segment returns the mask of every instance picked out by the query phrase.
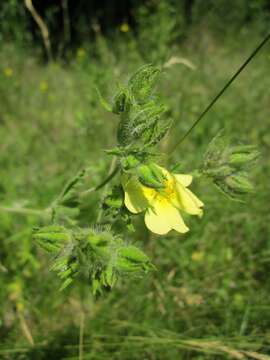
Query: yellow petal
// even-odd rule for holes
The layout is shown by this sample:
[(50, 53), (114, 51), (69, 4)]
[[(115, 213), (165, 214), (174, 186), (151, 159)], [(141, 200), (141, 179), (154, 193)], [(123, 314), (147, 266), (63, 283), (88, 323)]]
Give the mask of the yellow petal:
[(134, 178), (130, 176), (126, 175), (122, 175), (122, 184), (125, 194), (125, 200), (124, 198), (125, 205), (129, 211), (136, 214), (146, 209), (148, 205), (148, 201), (144, 195), (142, 187), (138, 181)]
[(140, 184), (141, 185), (141, 189), (144, 196), (148, 202), (148, 203), (152, 203), (150, 202), (156, 197), (157, 193), (158, 192), (154, 189), (144, 186)]
[(173, 229), (181, 233), (186, 233), (189, 229), (185, 224), (178, 210), (165, 199), (156, 199), (151, 203), (152, 207), (148, 208), (145, 214), (145, 223), (149, 230), (157, 234), (162, 235), (167, 233)]
[(173, 175), (177, 182), (181, 183), (184, 187), (188, 187), (191, 183), (193, 178), (192, 175), (186, 174), (173, 174)]
[(179, 200), (180, 208), (184, 210), (186, 212), (192, 215), (196, 215), (201, 216), (202, 214), (202, 210), (201, 208), (204, 204), (188, 189), (183, 186), (179, 183), (177, 183), (176, 186), (177, 191)]
[(193, 193), (188, 189), (185, 189), (188, 194), (189, 194), (197, 205), (199, 207), (203, 207), (204, 205), (204, 203)]

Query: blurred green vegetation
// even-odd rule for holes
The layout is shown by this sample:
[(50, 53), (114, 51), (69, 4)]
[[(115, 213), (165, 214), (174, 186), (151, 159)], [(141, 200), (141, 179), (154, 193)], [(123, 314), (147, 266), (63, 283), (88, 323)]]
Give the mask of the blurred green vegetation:
[[(97, 299), (93, 298), (87, 285), (79, 283), (59, 293), (59, 280), (49, 270), (49, 259), (31, 240), (32, 229), (41, 222), (34, 214), (19, 214), (15, 208), (24, 207), (39, 209), (47, 206), (69, 178), (85, 165), (90, 167), (89, 186), (96, 186), (108, 171), (109, 161), (102, 150), (115, 145), (116, 119), (101, 108), (95, 88), (99, 88), (104, 96), (110, 100), (118, 81), (123, 81), (144, 62), (175, 64), (167, 68), (159, 88), (175, 121), (173, 132), (160, 145), (165, 154), (190, 126), (203, 109), (259, 42), (267, 25), (266, 1), (220, 1), (220, 7), (211, 1), (196, 1), (193, 11), (196, 23), (187, 28), (184, 16), (176, 15), (174, 2), (161, 1), (156, 8), (140, 7), (136, 13), (136, 31), (130, 26), (116, 27), (107, 38), (99, 28), (91, 41), (84, 38), (64, 57), (44, 65), (40, 58), (41, 39), (32, 46), (31, 37), (24, 28), (23, 11), (15, 0), (6, 2), (8, 17), (1, 23), (0, 86), (0, 359), (77, 359), (80, 350), (82, 359), (189, 359), (250, 358), (270, 353), (269, 283), (270, 257), (270, 192), (269, 188), (270, 112), (269, 102), (270, 90), (270, 45), (264, 48), (177, 151), (169, 162), (180, 162), (183, 172), (192, 171), (201, 161), (203, 154), (212, 138), (222, 127), (237, 142), (257, 144), (262, 155), (253, 172), (255, 193), (243, 203), (230, 201), (207, 183), (196, 181), (196, 194), (205, 202), (205, 216), (199, 221), (191, 219), (191, 232), (184, 236), (173, 232), (166, 236), (155, 236), (147, 232), (140, 216), (134, 237), (157, 266), (158, 271), (141, 280), (124, 282), (111, 292)], [(83, 214), (83, 221), (86, 226), (96, 218), (98, 193), (88, 198)], [(215, 8), (208, 13), (204, 3)]]

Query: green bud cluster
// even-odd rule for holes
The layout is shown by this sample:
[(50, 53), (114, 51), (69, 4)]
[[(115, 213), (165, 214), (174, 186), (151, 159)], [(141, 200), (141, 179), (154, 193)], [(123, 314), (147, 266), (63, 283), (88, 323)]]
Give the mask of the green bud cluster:
[(258, 158), (260, 154), (256, 147), (249, 145), (230, 146), (219, 133), (210, 144), (204, 158), (202, 173), (212, 179), (216, 186), (226, 194), (233, 198), (248, 194), (253, 192), (254, 188), (249, 179), (249, 175), (248, 171), (252, 165)]
[[(133, 152), (138, 148), (140, 152), (154, 146), (164, 137), (171, 125), (171, 120), (164, 120), (162, 117), (167, 109), (154, 94), (154, 89), (161, 72), (159, 68), (149, 64), (138, 69), (130, 78), (126, 86), (122, 86), (114, 97), (112, 106), (106, 104), (105, 108), (110, 111), (120, 116), (117, 132), (118, 147), (125, 151), (125, 155)], [(105, 100), (100, 98), (103, 105)]]
[(33, 237), (36, 242), (44, 249), (53, 255), (53, 263), (51, 269), (57, 273), (62, 282), (61, 290), (70, 285), (77, 276), (81, 277), (91, 285), (93, 293), (100, 292), (104, 289), (113, 287), (119, 279), (123, 276), (132, 274), (136, 276), (141, 276), (154, 268), (149, 259), (141, 250), (133, 245), (129, 245), (124, 242), (122, 238), (116, 236), (109, 230), (98, 231), (91, 229), (85, 229), (71, 230), (61, 226), (52, 225), (34, 230)]
[(114, 97), (113, 101), (112, 112), (119, 115), (120, 114), (126, 112), (128, 112), (131, 106), (132, 101), (131, 96), (129, 93), (128, 89), (124, 88), (123, 88), (119, 90), (119, 91)]
[(128, 84), (131, 91), (134, 96), (137, 100), (139, 102), (145, 102), (148, 97), (152, 94), (154, 86), (155, 86), (157, 81), (160, 74), (160, 69), (150, 64), (143, 66), (136, 71), (131, 77)]

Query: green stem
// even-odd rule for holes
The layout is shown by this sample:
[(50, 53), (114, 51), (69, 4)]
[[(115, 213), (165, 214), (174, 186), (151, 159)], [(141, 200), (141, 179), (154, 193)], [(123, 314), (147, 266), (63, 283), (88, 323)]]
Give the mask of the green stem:
[(32, 215), (42, 217), (47, 210), (42, 210), (32, 209), (20, 207), (12, 207), (0, 206), (0, 211), (5, 212), (21, 214), (26, 215)]
[[(107, 190), (107, 187), (108, 183), (118, 171), (118, 167), (116, 165), (117, 158), (114, 156), (111, 162), (110, 168), (109, 171), (109, 175), (106, 180), (108, 180), (104, 185), (104, 181), (103, 183), (103, 187), (105, 185), (104, 189), (103, 192), (103, 197), (104, 197)], [(100, 223), (102, 217), (103, 211), (102, 206), (99, 211), (97, 219), (97, 223)], [(117, 172), (116, 170), (117, 168)]]
[(89, 189), (85, 191), (80, 194), (81, 197), (84, 197), (91, 193), (99, 190), (103, 187), (109, 182), (111, 181), (113, 177), (117, 174), (120, 169), (120, 167), (121, 166), (117, 165), (115, 167), (110, 173), (107, 178), (98, 185), (95, 187)]
[(81, 314), (80, 324), (79, 339), (79, 360), (83, 360), (83, 351), (84, 335), (84, 325), (85, 317), (83, 311)]

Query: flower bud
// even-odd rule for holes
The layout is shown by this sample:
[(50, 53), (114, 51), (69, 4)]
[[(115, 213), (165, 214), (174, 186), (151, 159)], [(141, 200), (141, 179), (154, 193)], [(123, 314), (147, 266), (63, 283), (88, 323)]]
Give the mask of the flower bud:
[(217, 180), (217, 179), (221, 179), (226, 177), (232, 173), (233, 171), (233, 170), (230, 166), (226, 165), (224, 165), (214, 168), (210, 168), (206, 170), (205, 169), (205, 174), (208, 176), (212, 177)]
[(254, 190), (253, 186), (245, 174), (238, 174), (229, 176), (225, 179), (225, 183), (233, 193), (241, 195), (242, 194), (247, 194), (253, 191)]
[(138, 263), (149, 262), (149, 259), (141, 250), (134, 246), (130, 245), (130, 246), (121, 247), (118, 252), (118, 256), (121, 258), (124, 258), (135, 263)]
[(228, 161), (230, 165), (237, 166), (241, 166), (246, 165), (246, 164), (256, 160), (259, 156), (260, 154), (258, 150), (254, 149), (254, 146), (249, 152), (248, 148), (250, 148), (249, 146), (245, 147), (243, 145), (242, 150), (243, 151), (237, 150), (239, 151), (233, 151), (231, 155), (230, 154), (229, 159)]
[(234, 154), (237, 153), (250, 153), (258, 149), (257, 148), (257, 147), (253, 145), (235, 145), (237, 146), (233, 146), (230, 148), (232, 153)]
[(114, 98), (113, 103), (112, 112), (116, 114), (119, 114), (129, 110), (130, 106), (130, 99), (126, 90), (124, 89), (118, 92)]
[(111, 241), (111, 239), (105, 236), (104, 237), (104, 233), (98, 233), (90, 232), (87, 237), (87, 239), (90, 245), (94, 247), (100, 247), (100, 248), (108, 246)]
[(126, 273), (139, 272), (143, 269), (142, 268), (140, 265), (141, 264), (137, 264), (131, 263), (133, 262), (129, 260), (124, 258), (119, 258), (116, 263), (116, 267), (118, 271)]
[(150, 262), (149, 258), (139, 249), (136, 247), (131, 245), (129, 246), (123, 247), (118, 250), (118, 255), (116, 263), (116, 268), (121, 271), (126, 272), (138, 272), (150, 270), (153, 266)]
[(43, 249), (49, 252), (57, 252), (62, 246), (64, 244), (71, 240), (72, 236), (70, 232), (68, 230), (61, 226), (57, 226), (51, 225), (53, 226), (48, 226), (38, 229), (34, 230), (33, 238)]
[(129, 81), (128, 85), (132, 93), (137, 100), (142, 101), (143, 101), (151, 95), (154, 86), (160, 73), (160, 69), (150, 64), (143, 66), (133, 75)]
[(160, 169), (154, 164), (150, 164), (148, 165), (142, 165), (137, 168), (137, 173), (139, 181), (144, 185), (151, 188), (163, 188), (164, 186), (164, 182), (165, 178)]
[(242, 196), (253, 191), (253, 185), (249, 180), (247, 170), (249, 170), (251, 163), (259, 157), (259, 152), (255, 146), (251, 145), (243, 145), (231, 146), (225, 138), (219, 133), (210, 144), (205, 154), (204, 159), (203, 173), (207, 176), (211, 177), (213, 181), (218, 187), (222, 191), (232, 197)]
[(151, 163), (148, 165), (150, 169), (156, 178), (161, 182), (162, 182), (167, 179), (166, 178), (159, 166), (158, 167), (155, 163)]
[(111, 287), (116, 283), (117, 279), (115, 272), (112, 265), (113, 264), (109, 264), (105, 270), (101, 275), (101, 278), (103, 285)]
[(126, 170), (129, 170), (134, 168), (140, 164), (139, 160), (137, 160), (133, 155), (129, 155), (126, 157), (121, 159), (121, 163), (122, 167)]
[(95, 233), (93, 230), (88, 236), (87, 239), (91, 249), (95, 254), (102, 262), (106, 262), (110, 259), (111, 255), (111, 246), (110, 246), (114, 240), (112, 235), (108, 232)]

